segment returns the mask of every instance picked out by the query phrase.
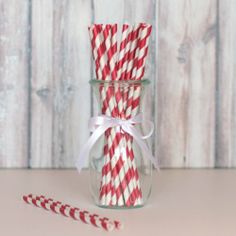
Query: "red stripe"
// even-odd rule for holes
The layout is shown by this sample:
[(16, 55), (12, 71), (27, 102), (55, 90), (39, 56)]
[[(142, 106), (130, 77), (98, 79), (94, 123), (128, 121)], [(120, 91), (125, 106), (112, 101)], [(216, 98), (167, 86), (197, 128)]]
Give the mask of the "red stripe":
[(69, 212), (69, 214), (74, 220), (78, 220), (77, 219), (75, 216), (75, 208), (71, 208)]
[[(101, 65), (100, 61), (103, 55), (105, 54), (106, 50), (105, 44), (105, 40), (102, 40), (102, 42), (100, 42), (99, 48), (98, 45), (95, 45), (97, 50), (97, 54), (98, 56), (96, 60), (95, 59), (96, 63), (98, 63), (101, 67)], [(97, 26), (93, 28), (93, 33), (95, 37), (96, 39), (96, 37), (100, 37), (100, 36), (102, 33), (102, 27), (101, 25), (97, 25)], [(106, 65), (105, 63), (104, 68), (100, 68), (102, 69), (102, 71), (103, 78), (104, 80), (109, 73), (109, 69), (107, 63)], [(95, 43), (95, 40), (94, 41)]]
[(95, 227), (99, 227), (98, 226), (96, 222), (96, 218), (99, 216), (95, 214), (91, 215), (89, 215), (90, 219), (90, 221)]
[(45, 203), (46, 205), (46, 200), (45, 200), (41, 202), (41, 206), (46, 210), (49, 210), (47, 209)]
[(62, 215), (66, 216), (64, 210), (65, 210), (65, 206), (63, 204), (59, 209), (59, 211)]
[[(105, 41), (105, 40), (109, 39), (110, 41), (110, 48), (106, 48), (106, 47), (105, 45), (106, 50), (105, 52), (107, 53), (108, 59), (108, 64), (109, 66), (111, 62), (111, 58), (112, 59), (114, 54), (111, 43), (112, 43), (111, 40), (112, 34), (111, 29), (111, 25), (106, 25), (103, 31), (104, 39), (104, 43)], [(116, 80), (116, 77), (117, 75), (115, 67), (114, 68), (113, 72), (112, 70), (111, 72), (111, 68), (108, 69), (110, 69), (110, 73), (112, 77), (112, 80)]]
[(56, 212), (55, 207), (57, 204), (56, 203), (52, 203), (50, 206), (50, 208), (54, 213), (58, 214), (60, 212)]
[(101, 224), (104, 229), (108, 230), (107, 226), (108, 220), (109, 219), (103, 218), (101, 219), (100, 220)]
[(88, 223), (85, 218), (85, 214), (89, 212), (85, 211), (80, 211), (79, 214), (80, 218), (83, 222), (87, 224)]
[(37, 205), (36, 199), (32, 198), (32, 202), (36, 207), (40, 207)]
[(28, 197), (27, 196), (23, 196), (23, 200), (27, 203), (29, 204), (28, 199)]

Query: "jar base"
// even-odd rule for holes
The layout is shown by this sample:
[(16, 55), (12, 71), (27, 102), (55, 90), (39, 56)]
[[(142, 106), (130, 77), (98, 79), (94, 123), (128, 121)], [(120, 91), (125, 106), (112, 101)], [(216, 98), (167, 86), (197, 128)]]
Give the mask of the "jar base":
[(136, 209), (141, 208), (145, 205), (144, 204), (140, 205), (132, 206), (127, 207), (129, 206), (108, 206), (96, 204), (96, 206), (100, 207), (101, 208), (108, 209), (121, 210), (125, 210)]

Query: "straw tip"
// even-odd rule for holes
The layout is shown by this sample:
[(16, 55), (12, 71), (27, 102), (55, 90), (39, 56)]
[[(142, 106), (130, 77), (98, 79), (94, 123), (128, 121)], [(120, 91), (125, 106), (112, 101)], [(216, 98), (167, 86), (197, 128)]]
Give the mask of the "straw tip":
[(116, 229), (120, 230), (124, 229), (124, 224), (120, 222), (115, 222), (115, 225)]
[(29, 202), (27, 200), (27, 196), (23, 195), (22, 199), (26, 202)]
[(109, 232), (114, 230), (115, 226), (113, 222), (107, 222), (107, 227), (106, 228), (108, 232), (109, 230)]

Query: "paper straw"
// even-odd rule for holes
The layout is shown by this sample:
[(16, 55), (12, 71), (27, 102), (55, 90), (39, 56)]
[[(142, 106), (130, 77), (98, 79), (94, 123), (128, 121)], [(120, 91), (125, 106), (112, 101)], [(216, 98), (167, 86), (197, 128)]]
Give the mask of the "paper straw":
[(115, 63), (117, 64), (117, 49), (118, 45), (117, 40), (117, 24), (113, 24), (112, 26), (111, 24), (111, 42), (113, 55)]
[[(106, 51), (108, 59), (108, 62), (110, 73), (112, 80), (116, 80), (117, 74), (116, 67), (115, 54), (112, 47), (112, 36), (111, 25), (104, 25), (102, 26), (103, 34), (105, 42)], [(113, 36), (113, 40), (115, 40), (114, 38), (114, 34)]]
[[(105, 55), (104, 57), (105, 52), (102, 34), (102, 25), (94, 25), (89, 28), (92, 48), (95, 64), (97, 68), (98, 74), (97, 80), (107, 80), (109, 71), (106, 70), (107, 66), (106, 60)], [(102, 179), (100, 196), (101, 204), (104, 205), (108, 205), (108, 203), (111, 199), (111, 195), (110, 191), (112, 191), (112, 186), (110, 185), (111, 181), (111, 175), (109, 170), (108, 173), (105, 169), (105, 166), (108, 166), (110, 162), (109, 159), (109, 153), (105, 154), (104, 152), (105, 157), (104, 166), (102, 170)], [(100, 86), (100, 90), (101, 98), (103, 103), (102, 108), (102, 113), (107, 115), (114, 116), (115, 116), (117, 112), (116, 113), (115, 107), (112, 101), (110, 103), (110, 101), (112, 97), (111, 90), (106, 86)], [(107, 73), (102, 73), (103, 67), (100, 65), (104, 65), (105, 71)], [(109, 130), (108, 129), (105, 134), (107, 138), (109, 134)]]
[[(112, 128), (110, 131), (110, 137), (108, 137), (108, 143), (110, 154), (112, 169), (114, 170), (113, 173), (112, 178), (114, 182), (115, 186), (115, 191), (117, 195), (117, 199), (120, 200), (118, 204), (122, 204), (122, 200), (120, 194), (120, 188), (121, 188), (125, 202), (126, 205), (128, 206), (132, 205), (132, 202), (134, 202), (132, 193), (133, 189), (132, 182), (130, 182), (130, 172), (129, 168), (128, 163), (127, 161), (122, 162), (121, 159), (122, 157), (124, 160), (124, 156), (125, 155), (120, 152), (122, 147), (120, 146), (120, 142), (122, 137), (119, 131), (114, 131), (116, 130)], [(120, 115), (123, 110), (123, 102), (121, 99), (120, 89), (116, 90), (115, 91), (115, 98), (118, 110), (118, 114)], [(106, 47), (106, 48), (107, 55), (110, 49), (110, 40), (106, 37), (109, 37), (108, 34), (103, 34)], [(109, 64), (114, 64), (110, 62), (110, 61), (112, 57), (108, 55), (108, 60)], [(103, 29), (106, 30), (105, 26)], [(116, 79), (115, 77), (112, 78)]]
[[(143, 24), (141, 31), (140, 30), (140, 35), (138, 49), (138, 54), (136, 62), (136, 64), (133, 71), (132, 70), (132, 75), (135, 80), (141, 80), (143, 77), (145, 68), (145, 64), (147, 56), (149, 40), (152, 28), (151, 25), (145, 24), (144, 26)], [(136, 87), (134, 90), (132, 105), (132, 116), (134, 116), (137, 114), (140, 101), (140, 96), (141, 88), (140, 86), (136, 86)]]
[[(152, 29), (151, 25), (146, 24), (142, 24), (139, 34), (139, 38), (138, 47), (136, 53), (136, 57), (137, 55), (135, 66), (132, 72), (133, 79), (136, 80), (140, 80), (143, 78), (145, 67), (145, 63), (147, 55), (149, 38), (150, 38), (151, 30)], [(130, 92), (133, 92), (132, 106), (131, 117), (135, 116), (138, 112), (140, 104), (141, 85), (137, 84), (139, 85), (134, 86), (134, 89)], [(134, 138), (130, 137), (130, 141), (128, 141), (128, 145), (131, 152), (132, 163), (133, 163), (135, 174), (136, 180), (137, 180), (140, 197), (142, 196), (141, 188), (140, 186), (138, 172), (137, 168), (135, 168), (135, 162), (133, 153), (133, 149), (131, 145), (133, 139)]]
[[(117, 107), (115, 104), (115, 99), (113, 93), (109, 87), (105, 85), (106, 86), (102, 86), (100, 91), (101, 93), (103, 105), (103, 109), (102, 110), (103, 114), (110, 115), (114, 117), (118, 115)], [(98, 64), (103, 65), (107, 64), (106, 63), (104, 54), (106, 54), (106, 49), (104, 48), (101, 49), (102, 45), (104, 47), (106, 39), (103, 35), (102, 33), (101, 26), (95, 26), (95, 28), (98, 27), (98, 29), (94, 29), (94, 37), (96, 37), (95, 44), (96, 49), (97, 47), (97, 60)], [(106, 133), (108, 144), (108, 148), (110, 159), (114, 156), (113, 150), (115, 150), (119, 151), (119, 146), (120, 138), (119, 134), (114, 131), (114, 128), (110, 128)], [(105, 200), (105, 205), (110, 205), (112, 201), (112, 197), (111, 194), (112, 188), (107, 188), (112, 184), (111, 179), (107, 180), (107, 179), (105, 181), (107, 187), (106, 191), (103, 191), (102, 194), (105, 194), (106, 202)], [(109, 80), (109, 76), (105, 73), (104, 72), (102, 79), (103, 80)], [(117, 196), (117, 200), (119, 197), (119, 204), (124, 204), (121, 197)], [(118, 195), (119, 189), (118, 189), (120, 185), (116, 186), (116, 191)], [(104, 178), (106, 178), (107, 178), (107, 176), (103, 177), (102, 183), (104, 183)], [(113, 169), (117, 167), (113, 165), (112, 168)], [(112, 173), (116, 172), (114, 169)], [(113, 182), (116, 184), (117, 180)], [(114, 164), (114, 162), (111, 162), (111, 164)], [(111, 177), (114, 179), (114, 176)], [(110, 181), (111, 183), (107, 183)]]
[[(130, 28), (129, 37), (127, 38), (128, 42), (126, 42), (127, 50), (126, 48), (126, 53), (125, 62), (122, 64), (124, 68), (123, 67), (123, 72), (121, 78), (127, 80), (127, 76), (130, 74), (127, 71), (129, 67), (132, 67), (131, 64), (136, 47), (137, 38), (137, 34), (138, 30), (137, 26), (133, 27), (130, 26)], [(140, 204), (139, 195), (137, 191), (137, 185), (131, 160), (129, 146), (129, 139), (127, 135), (123, 135), (123, 141), (121, 141), (125, 144), (126, 148), (127, 157), (126, 161), (131, 173), (131, 177), (130, 180), (132, 183), (132, 189), (133, 201), (134, 201), (133, 205), (135, 205)], [(125, 119), (127, 119), (126, 111), (128, 100), (130, 104), (130, 106), (132, 105), (132, 101), (133, 93), (129, 92), (131, 91), (129, 90), (133, 88), (131, 87), (127, 88), (123, 88), (124, 93), (123, 94), (123, 105), (124, 115)], [(131, 111), (131, 107), (129, 110)]]
[[(111, 188), (105, 193), (106, 195), (106, 205), (116, 205), (118, 200), (120, 205), (123, 205), (123, 198), (119, 198), (122, 192), (117, 188), (117, 184), (114, 180), (114, 176), (116, 172), (115, 167), (111, 161), (111, 160), (114, 155), (113, 149), (114, 150), (119, 150), (118, 146), (119, 144), (120, 137), (118, 135), (114, 130), (114, 128), (112, 128), (107, 131), (107, 135), (108, 153), (109, 155), (112, 172), (113, 173), (110, 180), (106, 180), (106, 186), (111, 186)], [(114, 95), (113, 87), (109, 87), (110, 85), (106, 85), (108, 86), (106, 90), (111, 92), (109, 94), (107, 93), (106, 97), (102, 97), (103, 105), (107, 98), (109, 101), (108, 108), (110, 108), (110, 110), (114, 108), (114, 112), (115, 111), (112, 115), (113, 117), (117, 117), (118, 115), (118, 111), (115, 98)], [(110, 26), (107, 27), (103, 26), (103, 37), (104, 38), (100, 37), (100, 41), (105, 43), (106, 48), (104, 49), (104, 53), (108, 54), (108, 51), (111, 50), (111, 36), (109, 30)], [(112, 58), (111, 54), (106, 58), (108, 58), (108, 62), (107, 62), (110, 66), (110, 68), (114, 68), (115, 64), (112, 60)], [(116, 74), (115, 72), (115, 76), (111, 77), (110, 78), (116, 79)], [(103, 80), (109, 80), (107, 76), (106, 78), (103, 78)], [(110, 115), (106, 111), (105, 115), (106, 114)], [(116, 196), (113, 195), (115, 194)]]
[(46, 198), (44, 195), (38, 196), (30, 194), (28, 195), (23, 196), (23, 199), (26, 203), (52, 212), (58, 214), (71, 218), (78, 221), (82, 221), (84, 223), (92, 225), (96, 227), (101, 228), (107, 231), (111, 231), (116, 228), (117, 229), (121, 229), (123, 228), (123, 224), (121, 222), (117, 221), (113, 221), (106, 217), (102, 217), (96, 214), (89, 213), (88, 211), (79, 209), (80, 208), (74, 207), (69, 206), (71, 205), (61, 203), (60, 201), (55, 201), (50, 198)]
[[(116, 164), (117, 159), (116, 154), (120, 150), (119, 145), (119, 141), (120, 139), (114, 131), (114, 129), (110, 129), (110, 137), (108, 137), (108, 150), (111, 150), (113, 147), (115, 150), (115, 154), (110, 152), (111, 165), (112, 169), (112, 174), (111, 183), (108, 183), (112, 186), (111, 189), (111, 197), (107, 196), (108, 200), (106, 203), (107, 205), (111, 204), (112, 205), (116, 205), (117, 202), (114, 200), (119, 200), (121, 193), (120, 195), (121, 192), (119, 188), (119, 181), (113, 177), (117, 176), (116, 165), (114, 164), (114, 160)], [(110, 72), (112, 80), (117, 80), (116, 63), (114, 60), (114, 57), (112, 49), (112, 44), (111, 26), (109, 25), (103, 25), (102, 30), (103, 28), (103, 34), (106, 48), (106, 52), (108, 57), (108, 62), (110, 70)], [(123, 204), (122, 200), (120, 198), (120, 203), (118, 204)], [(118, 140), (118, 145), (116, 144), (117, 142)], [(119, 157), (120, 153), (118, 153)], [(118, 114), (119, 113), (115, 114), (118, 115)]]
[(122, 71), (124, 60), (124, 59), (126, 56), (125, 51), (126, 53), (126, 45), (128, 42), (128, 35), (130, 30), (129, 25), (125, 24), (124, 23), (122, 30), (122, 37), (120, 45), (118, 60), (117, 65), (117, 80), (120, 80), (121, 78)]
[[(139, 24), (134, 31), (134, 35), (135, 35), (133, 43), (131, 46), (132, 55), (130, 57), (130, 62), (128, 66), (127, 79), (138, 80), (142, 78), (143, 74), (141, 74), (136, 77), (137, 73), (137, 69), (142, 68), (144, 72), (145, 61), (147, 54), (148, 41), (151, 31), (151, 26), (149, 25)], [(137, 114), (137, 110), (139, 106), (140, 90), (140, 85), (133, 85), (130, 89), (128, 95), (126, 111), (126, 118), (128, 119), (136, 114)], [(132, 143), (132, 137), (126, 134), (127, 142), (127, 147), (130, 155), (129, 156), (131, 160), (133, 169), (133, 176), (135, 176), (137, 185), (136, 185), (139, 198), (139, 204), (142, 204), (142, 194), (140, 185), (139, 180), (138, 172), (134, 158)], [(132, 70), (132, 76), (131, 73), (131, 68)], [(137, 35), (138, 33), (138, 37), (136, 37)], [(145, 48), (145, 50), (142, 49)]]
[[(133, 27), (130, 27), (131, 30), (128, 38), (128, 42), (126, 45), (127, 49), (126, 51), (126, 55), (127, 55), (125, 59), (126, 60), (123, 65), (124, 69), (122, 74), (121, 79), (128, 80), (129, 72), (130, 68), (132, 68), (133, 62), (133, 56), (135, 52), (137, 45), (137, 37), (140, 25), (140, 24), (137, 25)], [(123, 138), (123, 141), (126, 145), (127, 157), (128, 155), (127, 162), (128, 164), (131, 172), (131, 176), (132, 176), (131, 180), (133, 184), (133, 193), (135, 201), (134, 205), (141, 204), (140, 195), (137, 186), (138, 185), (137, 180), (134, 173), (134, 168), (131, 161), (132, 159), (131, 155), (132, 147), (130, 143), (130, 140), (129, 135), (125, 134)], [(125, 119), (129, 119), (131, 117), (127, 117), (126, 110), (128, 101), (132, 101), (132, 99), (133, 95), (132, 90), (133, 86), (129, 86), (129, 88), (123, 88), (124, 92), (123, 97), (123, 107), (125, 115)], [(132, 105), (132, 102), (131, 103), (130, 105)]]
[(142, 24), (136, 24), (133, 28), (133, 30), (131, 36), (131, 42), (129, 54), (128, 59), (128, 63), (125, 78), (125, 80), (127, 80), (131, 79), (131, 75), (134, 63), (136, 48), (137, 50), (138, 41), (139, 31), (141, 27)]
[[(122, 38), (120, 46), (119, 56), (118, 67), (117, 65), (118, 75), (118, 80), (123, 80), (125, 79), (125, 75), (128, 63), (128, 58), (131, 45), (132, 27), (128, 25), (124, 24), (122, 30)], [(134, 189), (135, 191), (135, 185), (134, 180), (132, 176), (132, 166), (130, 166), (130, 165), (126, 144), (127, 144), (125, 140), (124, 135), (122, 135), (121, 145), (124, 150), (123, 153), (122, 157), (124, 161), (123, 163), (123, 167), (125, 170), (125, 174), (124, 178), (126, 179), (126, 184), (129, 188), (127, 189), (122, 190), (125, 191), (129, 197), (130, 198), (126, 199), (126, 204), (131, 205), (135, 205), (136, 197), (137, 199)], [(124, 95), (125, 94), (121, 95), (120, 89), (121, 88), (117, 89), (116, 95), (119, 94), (119, 98), (117, 95), (116, 97), (117, 102), (120, 115), (121, 118), (125, 118), (125, 99)], [(125, 88), (121, 89), (125, 91)]]

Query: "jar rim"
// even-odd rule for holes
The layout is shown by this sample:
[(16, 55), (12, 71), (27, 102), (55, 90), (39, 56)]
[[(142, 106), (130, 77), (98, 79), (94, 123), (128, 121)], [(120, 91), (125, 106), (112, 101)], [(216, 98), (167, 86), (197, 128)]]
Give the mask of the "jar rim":
[(133, 84), (137, 85), (139, 84), (141, 85), (145, 85), (150, 84), (150, 80), (149, 79), (135, 80), (104, 80), (92, 79), (88, 82), (92, 85), (99, 84), (128, 84), (135, 85)]

